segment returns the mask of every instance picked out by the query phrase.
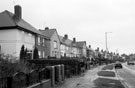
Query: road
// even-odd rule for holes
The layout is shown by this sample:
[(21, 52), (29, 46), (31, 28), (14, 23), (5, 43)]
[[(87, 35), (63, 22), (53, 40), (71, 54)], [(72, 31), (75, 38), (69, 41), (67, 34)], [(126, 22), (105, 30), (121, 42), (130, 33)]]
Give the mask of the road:
[(124, 63), (125, 64), (121, 64), (123, 65), (123, 69), (117, 69), (116, 72), (118, 76), (118, 78), (119, 76), (121, 80), (126, 86), (127, 84), (128, 88), (135, 88), (135, 70), (134, 66), (135, 68), (134, 64), (133, 66), (128, 66), (128, 65)]
[[(74, 78), (74, 76), (68, 79), (66, 79), (63, 85), (56, 86), (55, 88), (125, 88), (121, 83), (117, 77), (118, 76), (115, 76), (115, 70), (113, 68), (113, 65), (101, 65), (103, 66), (98, 66), (85, 72), (86, 73), (82, 76), (75, 76)], [(105, 67), (107, 67), (104, 71), (103, 68)], [(111, 68), (113, 69), (109, 69), (110, 68)], [(112, 74), (113, 72), (114, 74)]]
[(99, 66), (97, 67), (87, 71), (84, 76), (77, 76), (67, 79), (66, 80), (64, 84), (60, 86), (54, 87), (57, 88), (94, 88), (94, 85), (93, 80), (95, 80), (98, 76), (97, 77), (97, 72), (99, 72), (103, 66)]

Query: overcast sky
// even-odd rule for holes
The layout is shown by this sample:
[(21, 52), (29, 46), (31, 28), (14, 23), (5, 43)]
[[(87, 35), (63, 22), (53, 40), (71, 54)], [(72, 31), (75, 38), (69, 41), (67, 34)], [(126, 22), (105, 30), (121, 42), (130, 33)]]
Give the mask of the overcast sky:
[(43, 29), (46, 27), (52, 28), (56, 28), (58, 32), (58, 34), (63, 36), (64, 34), (68, 34), (69, 38), (72, 39), (75, 37), (77, 41), (86, 41), (87, 45), (91, 45), (94, 50), (98, 47), (105, 50), (105, 32), (111, 32), (113, 33), (108, 33), (107, 38), (108, 42), (108, 47), (109, 51), (116, 52), (117, 48), (120, 54), (124, 53), (128, 54), (133, 53), (135, 53), (135, 1), (133, 0), (0, 0), (0, 12), (7, 10), (13, 12), (14, 12), (14, 5), (18, 4), (22, 6), (22, 16), (24, 20), (25, 20), (33, 26), (38, 29)]

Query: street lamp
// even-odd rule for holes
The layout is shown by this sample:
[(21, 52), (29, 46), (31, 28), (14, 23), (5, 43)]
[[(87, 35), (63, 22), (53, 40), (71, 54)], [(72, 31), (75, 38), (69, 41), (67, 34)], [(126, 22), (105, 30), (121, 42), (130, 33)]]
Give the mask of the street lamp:
[(107, 34), (109, 33), (113, 33), (111, 32), (105, 32), (105, 36), (106, 48), (106, 53), (105, 57), (107, 58), (108, 47), (107, 46)]

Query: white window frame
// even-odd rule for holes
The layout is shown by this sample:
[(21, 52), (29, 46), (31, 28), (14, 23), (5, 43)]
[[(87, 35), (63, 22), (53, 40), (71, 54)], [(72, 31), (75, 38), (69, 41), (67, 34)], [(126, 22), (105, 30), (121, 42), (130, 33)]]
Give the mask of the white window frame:
[(57, 41), (53, 41), (53, 45), (54, 49), (57, 49), (58, 47)]
[(42, 42), (43, 40), (43, 46), (45, 46), (45, 39), (43, 38)]
[(45, 51), (43, 51), (43, 58), (45, 58)]
[(38, 35), (38, 45), (40, 45), (41, 41), (40, 42), (40, 37)]
[(38, 51), (39, 58), (41, 58), (41, 51)]

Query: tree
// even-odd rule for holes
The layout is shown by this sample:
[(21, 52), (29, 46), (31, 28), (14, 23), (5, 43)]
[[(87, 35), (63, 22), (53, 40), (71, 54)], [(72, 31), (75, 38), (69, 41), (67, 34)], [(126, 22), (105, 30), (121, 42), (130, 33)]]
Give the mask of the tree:
[(33, 54), (33, 59), (38, 59), (39, 57), (38, 53), (38, 49), (35, 47)]
[(24, 59), (25, 60), (29, 59), (28, 58), (28, 54), (27, 51), (28, 53), (27, 47), (24, 52), (24, 56), (25, 54)]
[(20, 51), (20, 60), (24, 60), (25, 56), (25, 48), (23, 44)]

